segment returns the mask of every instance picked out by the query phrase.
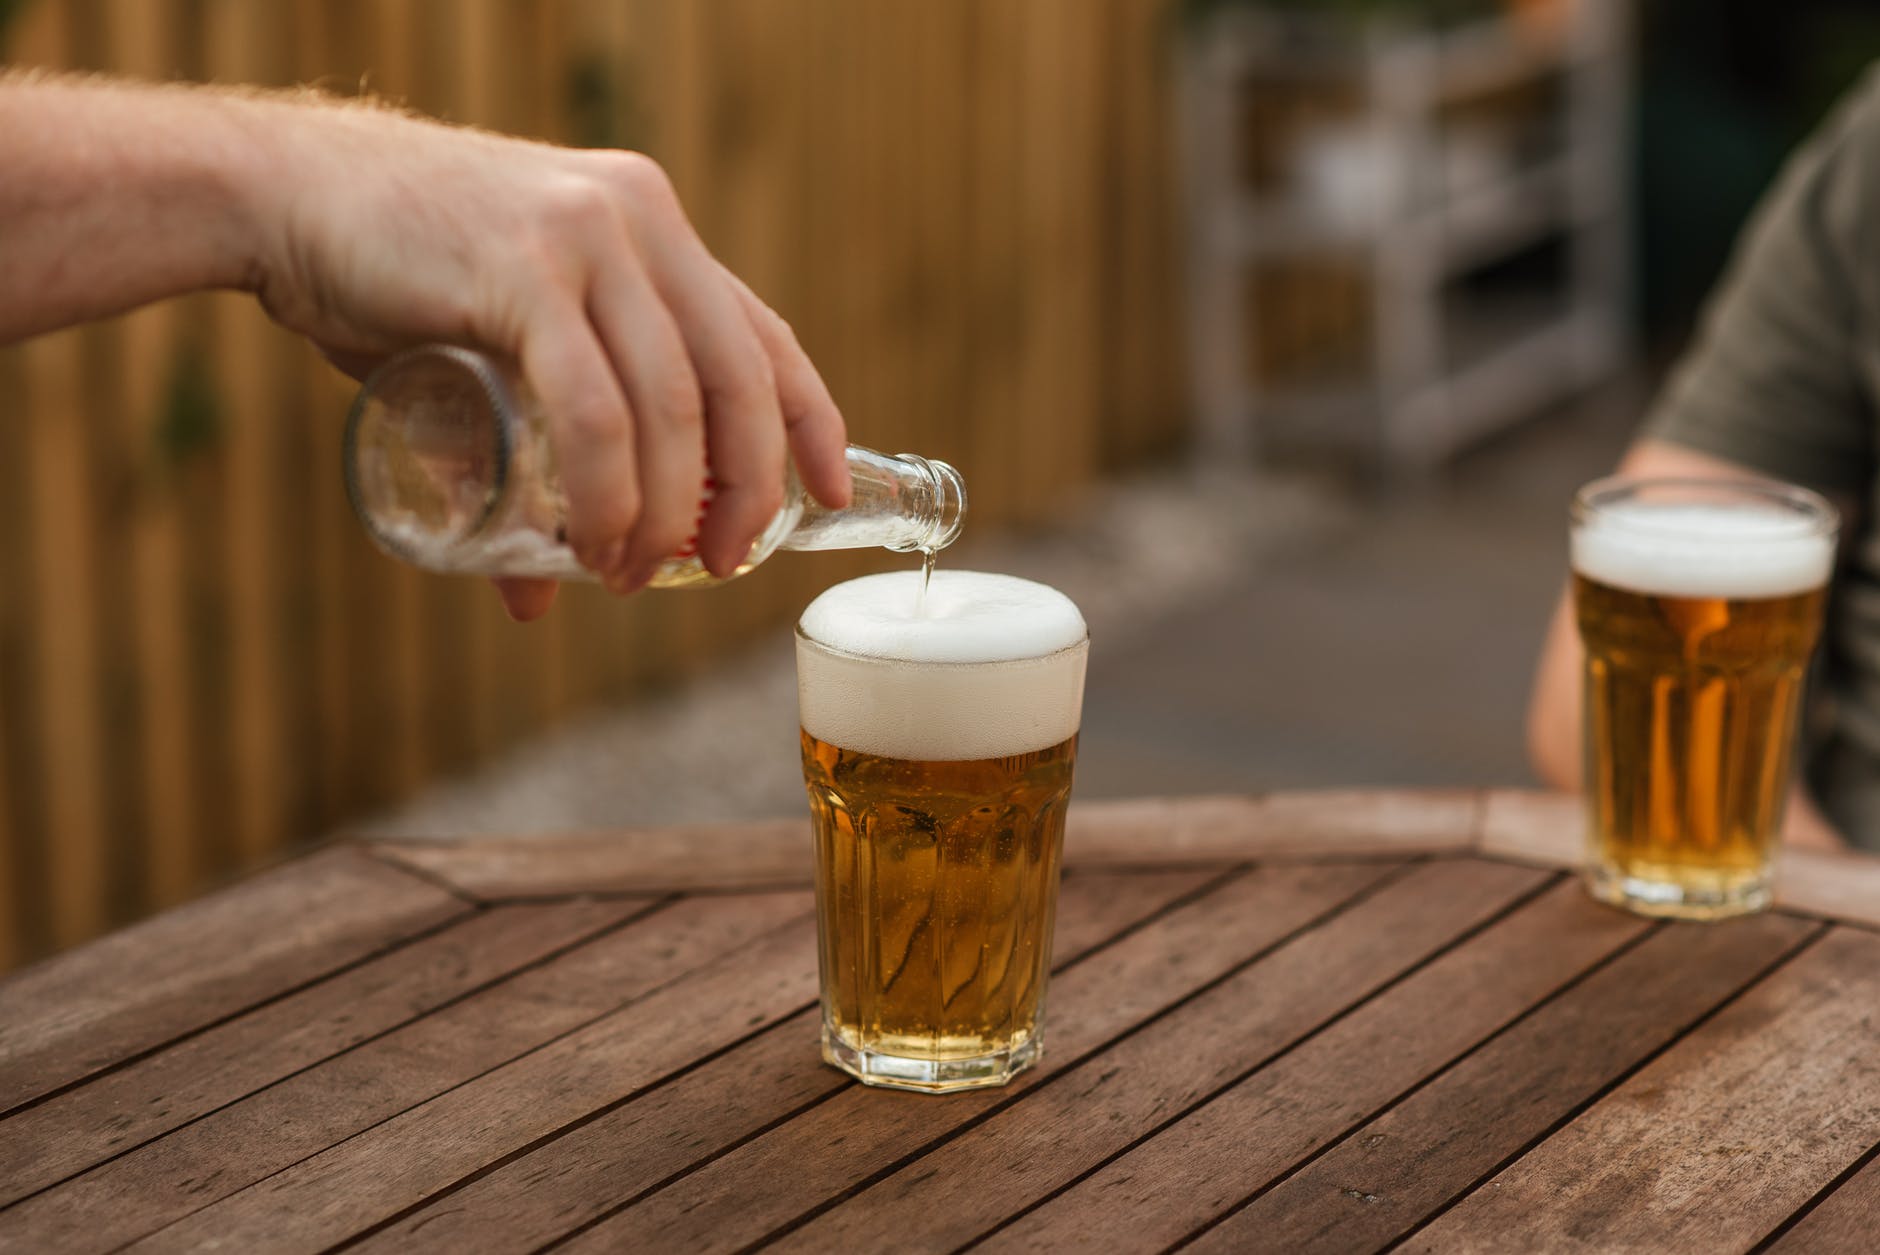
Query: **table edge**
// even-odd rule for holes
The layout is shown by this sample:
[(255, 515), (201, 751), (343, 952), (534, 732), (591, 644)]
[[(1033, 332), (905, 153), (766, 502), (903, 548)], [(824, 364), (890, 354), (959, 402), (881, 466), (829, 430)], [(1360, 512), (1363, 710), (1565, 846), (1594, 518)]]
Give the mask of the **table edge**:
[[(1559, 869), (1579, 864), (1584, 844), (1584, 811), (1578, 795), (1524, 788), (1308, 790), (1081, 801), (1071, 806), (1064, 857), (1067, 868), (1182, 866), (1244, 862), (1472, 854)], [(765, 820), (519, 836), (347, 838), (375, 856), (480, 901), (501, 901), (598, 893), (686, 892), (804, 886), (806, 816)], [(1880, 926), (1880, 860), (1857, 852), (1789, 851), (1783, 855), (1777, 906), (1825, 917)]]

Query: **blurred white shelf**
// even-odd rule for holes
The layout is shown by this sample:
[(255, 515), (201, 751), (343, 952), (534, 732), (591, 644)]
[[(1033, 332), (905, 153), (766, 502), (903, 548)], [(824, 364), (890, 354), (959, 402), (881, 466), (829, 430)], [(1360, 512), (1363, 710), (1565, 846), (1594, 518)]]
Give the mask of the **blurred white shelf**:
[[(1208, 461), (1257, 453), (1264, 428), (1282, 423), (1368, 437), (1369, 449), (1397, 463), (1426, 463), (1595, 381), (1621, 364), (1628, 346), (1627, 135), (1630, 36), (1626, 0), (1569, 0), (1558, 30), (1542, 33), (1501, 17), (1444, 30), (1373, 29), (1362, 39), (1311, 17), (1278, 17), (1247, 7), (1223, 10), (1186, 39), (1180, 68), (1182, 157), (1188, 220), (1191, 376), (1200, 414), (1198, 456)], [(1247, 358), (1254, 331), (1244, 283), (1250, 268), (1326, 253), (1352, 257), (1369, 277), (1370, 377), (1348, 387), (1279, 393), (1253, 384)], [(1502, 338), (1486, 356), (1455, 352), (1447, 295), (1459, 278), (1544, 244), (1562, 249), (1561, 296), (1551, 317)], [(1343, 81), (1363, 106), (1341, 124), (1303, 133), (1315, 143), (1277, 192), (1249, 189), (1238, 175), (1248, 141), (1244, 96), (1264, 82)], [(1527, 86), (1544, 86), (1549, 144), (1538, 158), (1484, 129), (1456, 122), (1455, 103)]]
[[(1446, 204), (1406, 216), (1391, 228), (1404, 234), (1407, 246), (1436, 255), (1445, 274), (1466, 272), (1571, 227), (1587, 216), (1613, 210), (1611, 194), (1574, 198), (1572, 155), (1562, 155), (1531, 169), (1458, 192)], [(1245, 200), (1226, 205), (1208, 231), (1217, 255), (1244, 262), (1318, 251), (1334, 251), (1372, 243), (1381, 229), (1378, 223), (1348, 221), (1296, 203)]]
[(1327, 22), (1307, 15), (1261, 11), (1250, 5), (1215, 14), (1204, 51), (1210, 72), (1243, 73), (1255, 70), (1264, 77), (1294, 81), (1342, 79), (1367, 70), (1370, 59), (1379, 54), (1425, 62), (1427, 78), (1439, 98), (1453, 100), (1500, 90), (1551, 73), (1566, 71), (1594, 50), (1574, 41), (1541, 38), (1500, 17), (1480, 19), (1441, 30), (1394, 30), (1378, 27), (1369, 46), (1352, 41)]

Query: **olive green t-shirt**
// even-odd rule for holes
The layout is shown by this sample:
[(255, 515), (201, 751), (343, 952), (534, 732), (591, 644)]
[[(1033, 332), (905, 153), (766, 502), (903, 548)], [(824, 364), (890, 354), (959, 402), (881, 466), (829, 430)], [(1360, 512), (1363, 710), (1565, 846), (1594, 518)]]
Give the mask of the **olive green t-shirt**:
[(1788, 164), (1746, 228), (1722, 282), (1710, 298), (1697, 336), (1647, 420), (1643, 434), (1690, 447), (1823, 492), (1853, 512), (1843, 520), (1842, 556), (1830, 601), (1820, 677), (1804, 721), (1804, 771), (1824, 809), (1856, 844), (1880, 849), (1880, 531), (1880, 468), (1875, 463), (1880, 437), (1880, 72), (1877, 66)]

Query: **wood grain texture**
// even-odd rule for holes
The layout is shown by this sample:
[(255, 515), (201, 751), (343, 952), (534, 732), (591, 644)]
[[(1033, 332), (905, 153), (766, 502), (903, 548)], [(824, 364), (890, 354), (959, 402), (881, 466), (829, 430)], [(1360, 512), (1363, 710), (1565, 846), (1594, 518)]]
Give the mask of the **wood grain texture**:
[[(214, 1241), (229, 1249), (291, 1251), (324, 1249), (490, 1164), (620, 1102), (706, 1057), (802, 1010), (817, 997), (814, 920), (806, 912), (619, 1009), (556, 1037), (530, 1052), (372, 1126), (174, 1224), (130, 1248), (141, 1251), (195, 1251)], [(744, 904), (732, 898), (695, 899), (722, 918), (743, 914)]]
[[(421, 1206), (353, 1249), (390, 1252), (458, 1251), (477, 1246), (533, 1250), (809, 1104), (855, 1083), (822, 1062), (816, 1046), (821, 1014), (811, 1007), (669, 1084), (573, 1130), (525, 1156)], [(1067, 878), (1060, 894), (1053, 967), (1063, 967), (1206, 884), (1210, 874), (1186, 871), (1127, 875), (1095, 873)]]
[[(1464, 850), (1471, 845), (1478, 804), (1474, 792), (1338, 792), (1080, 802), (1070, 808), (1064, 854), (1065, 866), (1221, 864), (1264, 858), (1387, 856)], [(578, 892), (660, 891), (748, 885), (807, 884), (812, 874), (807, 817), (752, 823), (698, 825), (547, 837), (470, 839), (461, 841), (385, 840), (370, 844), (378, 855), (432, 874), (479, 898), (494, 900)]]
[(66, 946), (102, 931), (113, 917), (108, 899), (111, 839), (106, 802), (115, 784), (109, 776), (98, 657), (100, 600), (97, 582), (88, 577), (88, 562), (96, 544), (97, 510), (84, 423), (82, 331), (67, 331), (34, 339), (25, 346), (25, 421), (29, 423), (28, 476), (32, 581), (23, 596), (34, 617), (33, 701), (42, 738), (33, 768), (42, 782), (46, 825), (39, 835), (54, 942)]
[[(201, 848), (200, 808), (190, 763), (197, 696), (189, 682), (187, 626), (181, 571), (184, 558), (177, 482), (171, 468), (155, 464), (176, 350), (177, 311), (157, 305), (127, 317), (122, 323), (118, 365), (121, 407), (115, 417), (131, 500), (122, 543), (129, 568), (126, 595), (132, 635), (137, 766), (147, 902), (163, 908), (184, 900), (200, 881), (207, 852)], [(162, 80), (175, 72), (179, 15), (176, 0), (108, 0), (101, 23), (108, 62), (137, 77)]]
[(1776, 872), (1775, 895), (1778, 908), (1841, 921), (1880, 927), (1880, 859), (1867, 852), (1832, 853), (1808, 850), (1784, 851)]
[[(575, 1250), (899, 1249), (1284, 1251), (1585, 1249), (1866, 1250), (1880, 1185), (1880, 1063), (1872, 1049), (1880, 954), (1861, 883), (1830, 858), (1807, 868), (1823, 919), (1781, 910), (1712, 927), (1646, 921), (1596, 905), (1541, 854), (1573, 820), (1558, 798), (1501, 792), (1444, 796), (1420, 815), (1400, 794), (1330, 799), (1326, 816), (1287, 798), (1095, 807), (1089, 854), (1062, 886), (1045, 1058), (1008, 1087), (938, 1098), (862, 1088), (818, 1058), (813, 897), (803, 889), (743, 891), (708, 874), (729, 854), (794, 846), (793, 822), (649, 834), (653, 861), (582, 837), (559, 869), (509, 843), (471, 843), (439, 866), (502, 903), (482, 906), (365, 845), (336, 847), (0, 983), (0, 1081), (25, 1094), (0, 1121), (0, 1250)], [(1476, 822), (1508, 857), (1420, 851)], [(652, 900), (623, 889), (652, 865), (705, 891)]]
[(754, 823), (693, 825), (559, 836), (431, 841), (396, 840), (371, 843), (371, 849), (383, 858), (425, 871), (481, 899), (496, 900), (595, 892), (679, 891), (744, 886), (810, 885), (813, 874), (808, 816)]
[[(1352, 1130), (1340, 1143), (1201, 1237), (1190, 1249), (1200, 1252), (1279, 1250), (1303, 1253), (1382, 1249), (1513, 1156), (1768, 968), (1812, 932), (1805, 922), (1772, 914), (1724, 928), (1661, 925), (1648, 939), (1564, 992), (1388, 1110)], [(1584, 911), (1613, 914), (1583, 901)]]
[(1880, 1139), (1880, 1054), (1873, 1049), (1874, 1006), (1880, 994), (1880, 939), (1863, 931), (1837, 928), (1416, 1235), (1403, 1249), (1416, 1251), (1601, 1250), (1659, 1248), (1671, 1234), (1680, 1248), (1694, 1250), (1743, 1249), (1774, 1228)]
[(648, 908), (649, 898), (497, 907), (187, 1038), (144, 1059), (29, 1108), (7, 1120), (0, 1141), (0, 1207), (9, 1204), (403, 1024)]
[[(1584, 807), (1577, 795), (1521, 790), (1489, 790), (1484, 795), (1479, 847), (1485, 854), (1558, 867), (1578, 867), (1586, 859)], [(1857, 851), (1834, 853), (1810, 850), (1794, 850), (1781, 853), (1775, 876), (1775, 898), (1777, 907), (1838, 920), (1880, 926), (1880, 858)]]
[(1477, 848), (1487, 855), (1565, 868), (1577, 867), (1585, 858), (1585, 811), (1578, 794), (1521, 790), (1490, 790), (1484, 794)]
[[(1648, 925), (1590, 905), (1577, 885), (1566, 883), (1553, 889), (1434, 960), (1297, 1047), (1216, 1095), (1191, 1115), (1135, 1146), (992, 1238), (988, 1249), (1010, 1251), (1092, 1243), (1137, 1250), (1163, 1249), (1201, 1227), (1575, 977), (1645, 931)], [(1371, 910), (1354, 911), (1350, 927), (1364, 927)], [(1449, 897), (1466, 901), (1486, 896), (1450, 892)], [(1445, 1009), (1439, 1017), (1418, 1013), (1436, 1005)]]
[(470, 910), (468, 905), (447, 892), (352, 849), (336, 848), (289, 864), (0, 981), (0, 1111), (19, 1104), (321, 976)]
[(1473, 846), (1480, 802), (1474, 790), (1380, 791), (1296, 791), (1254, 796), (1208, 796), (1081, 803), (1073, 807), (1066, 837), (1066, 863), (1165, 862), (1258, 859), (1293, 856), (1320, 858), (1350, 856), (1458, 852)]
[(1297, 930), (1308, 927), (1394, 873), (1390, 867), (1318, 866), (1257, 870), (1166, 916), (1065, 972), (1052, 986), (1047, 1050), (1040, 1064), (1003, 1089), (951, 1096), (942, 1106), (926, 1096), (857, 1087), (846, 1091), (588, 1230), (568, 1246), (570, 1250), (663, 1249), (677, 1245), (710, 1250), (734, 1250), (789, 1225), (892, 1163), (929, 1149), (953, 1132), (1033, 1094), (1131, 1030), (1246, 965)]
[[(1218, 1210), (1215, 1192), (1271, 1174), (1422, 1075), (1433, 1059), (1447, 1058), (1628, 934), (1624, 924), (1580, 937), (1585, 949), (1567, 949), (1546, 933), (1553, 914), (1545, 909), (1497, 929), (1490, 957), (1471, 947), (1368, 1004), (1366, 999), (1545, 882), (1544, 873), (1477, 861), (1448, 861), (1419, 869), (1109, 1049), (1091, 1067), (1081, 1068), (816, 1218), (780, 1243), (783, 1250), (879, 1249), (918, 1223), (924, 1237), (948, 1248), (971, 1241), (1146, 1136), (1108, 1178), (1130, 1183), (1129, 1194), (1106, 1206), (1101, 1185), (1044, 1221), (1047, 1247), (1160, 1249)], [(1441, 1001), (1449, 1013), (1411, 1027), (1399, 1018), (1404, 1006), (1421, 997)], [(1488, 975), (1502, 961), (1528, 964), (1524, 977), (1500, 986)], [(1377, 1053), (1378, 1038), (1393, 1035), (1389, 1054)]]
[(1880, 1164), (1871, 1159), (1767, 1248), (1770, 1255), (1865, 1255), (1875, 1247), (1874, 1218), (1880, 1214)]
[[(299, 757), (288, 752), (289, 723), (296, 712), (287, 697), (293, 672), (286, 664), (280, 551), (288, 533), (283, 514), (289, 499), (282, 489), (285, 469), (296, 464), (282, 456), (287, 431), (281, 415), (271, 413), (289, 345), (287, 333), (269, 323), (247, 296), (226, 295), (213, 300), (211, 335), (218, 348), (212, 373), (226, 415), (221, 434), (227, 459), (221, 557), (227, 563), (228, 615), (226, 706), (215, 721), (227, 727), (230, 767), (222, 786), (231, 793), (233, 849), (239, 866), (251, 866), (282, 846), (290, 833), (285, 806), (291, 794), (288, 778)], [(277, 14), (241, 0), (208, 0), (203, 13), (208, 74), (217, 81), (278, 85), (293, 81), (287, 60), (288, 39)]]
[(217, 1202), (483, 1075), (625, 1010), (627, 1014), (661, 987), (737, 948), (752, 945), (780, 928), (799, 928), (808, 918), (808, 895), (784, 894), (681, 902), (310, 1068), (1, 1213), (0, 1248), (78, 1250), (105, 1249), (130, 1241)]

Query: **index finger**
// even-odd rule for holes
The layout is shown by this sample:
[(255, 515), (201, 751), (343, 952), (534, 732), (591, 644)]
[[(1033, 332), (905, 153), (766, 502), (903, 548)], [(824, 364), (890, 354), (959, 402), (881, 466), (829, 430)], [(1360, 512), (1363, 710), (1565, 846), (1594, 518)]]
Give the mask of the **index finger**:
[(551, 420), (550, 438), (568, 503), (567, 532), (569, 545), (584, 564), (604, 576), (615, 573), (640, 513), (640, 489), (631, 415), (613, 368), (583, 310), (569, 305), (529, 320), (530, 331), (519, 358), (524, 375)]
[(826, 385), (786, 321), (759, 298), (736, 274), (720, 266), (771, 360), (790, 453), (802, 483), (824, 506), (838, 509), (850, 504), (851, 485), (846, 456), (847, 437), (845, 422)]
[(718, 266), (694, 239), (664, 249), (649, 249), (649, 265), (660, 278), (662, 292), (683, 332), (705, 402), (706, 445), (715, 492), (699, 533), (699, 552), (712, 574), (725, 578), (737, 569), (755, 538), (783, 504), (786, 444), (776, 382), (766, 350)]

